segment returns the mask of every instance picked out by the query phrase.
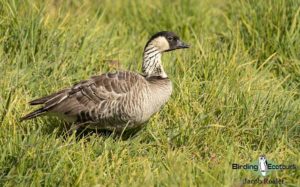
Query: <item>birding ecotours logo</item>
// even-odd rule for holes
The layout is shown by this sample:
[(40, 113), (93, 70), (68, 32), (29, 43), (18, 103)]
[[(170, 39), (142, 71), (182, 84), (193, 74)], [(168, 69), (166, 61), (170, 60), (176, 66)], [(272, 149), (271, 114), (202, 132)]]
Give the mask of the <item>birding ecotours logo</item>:
[(296, 170), (297, 166), (294, 164), (277, 164), (269, 160), (266, 159), (268, 158), (264, 155), (260, 155), (257, 160), (250, 163), (244, 164), (233, 163), (232, 165), (232, 169), (235, 170), (248, 170), (253, 171), (259, 175), (263, 177), (264, 178), (259, 177), (251, 178), (245, 178), (242, 180), (243, 184), (272, 184), (277, 185), (284, 184), (284, 178), (280, 178), (276, 177), (275, 178), (269, 177), (265, 177), (268, 175), (273, 171), (280, 170)]
[(292, 170), (297, 168), (295, 164), (276, 164), (276, 163), (266, 159), (268, 158), (264, 155), (260, 155), (256, 161), (250, 163), (244, 164), (233, 163), (232, 165), (232, 169), (237, 170), (250, 170), (255, 172), (264, 177), (265, 177), (270, 173), (273, 171), (278, 170)]

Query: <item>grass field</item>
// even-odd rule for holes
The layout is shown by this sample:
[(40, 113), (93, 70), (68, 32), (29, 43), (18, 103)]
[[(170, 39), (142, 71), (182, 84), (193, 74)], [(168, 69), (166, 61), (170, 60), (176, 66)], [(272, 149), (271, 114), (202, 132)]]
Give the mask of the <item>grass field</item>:
[[(275, 171), (268, 175), (269, 179), (282, 178), (287, 186), (300, 186), (300, 7), (300, 0), (227, 0), (175, 0), (117, 1), (76, 0), (72, 1), (58, 0), (34, 1), (24, 0), (0, 0), (0, 172), (0, 186), (211, 186), (240, 186), (245, 178), (251, 179), (262, 178), (255, 172), (244, 170), (232, 170), (232, 163), (246, 164), (258, 160), (259, 155), (265, 154), (268, 160), (281, 164), (296, 164), (299, 169)], [(165, 107), (148, 122), (147, 127), (126, 141), (111, 137), (104, 137), (96, 133), (84, 137), (64, 136), (64, 123), (53, 117), (44, 117), (20, 123), (19, 118), (33, 109), (27, 105), (29, 101), (70, 85), (94, 75), (116, 70), (107, 62), (112, 59), (121, 63), (119, 68), (140, 71), (143, 47), (151, 35), (162, 30), (172, 30), (193, 47), (187, 50), (177, 51), (163, 55), (163, 63), (166, 71), (174, 85), (174, 91), (171, 98)]]

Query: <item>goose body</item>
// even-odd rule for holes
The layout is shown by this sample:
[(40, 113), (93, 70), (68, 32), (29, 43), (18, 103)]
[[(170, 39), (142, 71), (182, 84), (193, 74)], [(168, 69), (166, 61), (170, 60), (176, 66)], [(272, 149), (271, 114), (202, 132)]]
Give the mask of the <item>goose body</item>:
[[(32, 105), (43, 105), (41, 108), (21, 118), (21, 120), (31, 119), (46, 114), (53, 114), (62, 117), (78, 126), (83, 125), (90, 128), (103, 129), (119, 132), (126, 130), (138, 128), (143, 124), (148, 121), (151, 116), (160, 110), (160, 109), (168, 100), (172, 92), (172, 84), (163, 69), (161, 62), (161, 54), (164, 52), (187, 47), (174, 33), (164, 31), (153, 35), (146, 45), (144, 50), (143, 75), (135, 72), (122, 71), (111, 73), (106, 73), (98, 76), (94, 76), (87, 80), (82, 81), (69, 88), (65, 89), (50, 95), (28, 102)], [(174, 39), (174, 45), (172, 42)]]

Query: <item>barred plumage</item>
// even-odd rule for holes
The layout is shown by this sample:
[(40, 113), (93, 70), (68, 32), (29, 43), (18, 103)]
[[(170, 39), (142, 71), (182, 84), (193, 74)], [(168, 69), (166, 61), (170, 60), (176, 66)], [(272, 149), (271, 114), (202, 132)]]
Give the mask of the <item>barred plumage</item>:
[(106, 73), (98, 76), (94, 76), (87, 80), (81, 81), (70, 88), (64, 89), (54, 94), (31, 101), (29, 104), (34, 105), (43, 105), (43, 107), (21, 118), (21, 120), (25, 120), (34, 118), (44, 114), (53, 114), (64, 117), (67, 121), (75, 122), (75, 124), (85, 124), (87, 127), (101, 129), (114, 130), (118, 132), (123, 131), (126, 126), (126, 130), (139, 127), (143, 124), (166, 103), (172, 92), (172, 86), (171, 82), (164, 71), (161, 62), (161, 54), (166, 51), (169, 51), (181, 48), (187, 48), (188, 46), (181, 42), (174, 33), (164, 31), (156, 34), (149, 40), (144, 49), (143, 74), (132, 72), (123, 71), (112, 73)]

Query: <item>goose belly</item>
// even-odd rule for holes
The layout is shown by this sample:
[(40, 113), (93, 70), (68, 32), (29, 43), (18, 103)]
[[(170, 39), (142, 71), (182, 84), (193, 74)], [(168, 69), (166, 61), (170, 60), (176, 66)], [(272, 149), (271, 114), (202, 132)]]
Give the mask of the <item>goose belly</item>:
[(171, 95), (172, 91), (172, 87), (171, 82), (167, 82), (167, 84), (162, 84), (161, 86), (157, 85), (153, 86), (145, 87), (144, 88), (131, 93), (124, 97), (118, 102), (117, 106), (112, 109), (114, 114), (108, 119), (104, 119), (94, 124), (89, 125), (90, 128), (105, 129), (110, 130), (123, 131), (124, 129), (128, 130), (142, 127), (150, 118), (153, 114), (157, 113), (166, 102), (167, 102)]

